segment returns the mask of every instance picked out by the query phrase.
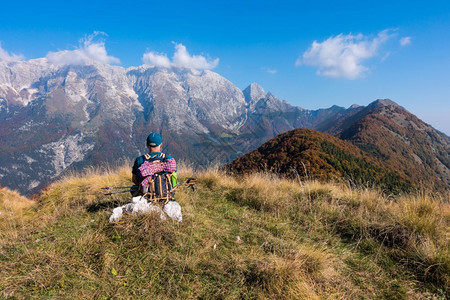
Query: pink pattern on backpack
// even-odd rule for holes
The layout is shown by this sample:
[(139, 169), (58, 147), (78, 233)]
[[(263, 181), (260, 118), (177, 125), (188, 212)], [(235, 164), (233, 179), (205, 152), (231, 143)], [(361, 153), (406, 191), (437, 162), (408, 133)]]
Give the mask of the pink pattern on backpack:
[(167, 160), (166, 161), (164, 164), (164, 171), (167, 172), (175, 172), (176, 170), (176, 163), (175, 159), (172, 158)]
[(158, 160), (159, 161), (155, 161), (151, 162), (145, 161), (139, 168), (140, 171), (142, 176), (144, 177), (149, 176), (151, 176), (164, 170), (164, 166), (162, 162)]
[(149, 185), (149, 179), (151, 179), (151, 176), (147, 177), (141, 182), (142, 187), (149, 187), (150, 183)]
[(176, 163), (175, 159), (171, 158), (173, 159), (169, 159), (164, 162), (162, 162), (158, 160), (151, 162), (146, 161), (138, 168), (140, 171), (142, 176), (146, 178), (140, 183), (144, 187), (148, 187), (149, 185), (149, 181), (151, 178), (151, 176), (157, 173), (162, 172), (175, 172), (176, 170)]

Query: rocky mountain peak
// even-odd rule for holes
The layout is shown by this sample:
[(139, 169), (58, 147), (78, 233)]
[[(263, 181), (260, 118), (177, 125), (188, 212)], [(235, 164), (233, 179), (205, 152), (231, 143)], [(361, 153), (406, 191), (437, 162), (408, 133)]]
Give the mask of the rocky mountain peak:
[(373, 107), (373, 108), (377, 107), (388, 106), (394, 106), (399, 107), (399, 105), (395, 102), (389, 99), (378, 99), (373, 102), (369, 104), (369, 107)]
[(355, 109), (361, 107), (361, 106), (357, 104), (354, 104), (350, 106), (349, 109)]
[(248, 87), (243, 90), (243, 92), (246, 102), (250, 103), (252, 102), (256, 102), (260, 99), (265, 97), (266, 95), (265, 91), (264, 90), (259, 84), (255, 83), (251, 83)]

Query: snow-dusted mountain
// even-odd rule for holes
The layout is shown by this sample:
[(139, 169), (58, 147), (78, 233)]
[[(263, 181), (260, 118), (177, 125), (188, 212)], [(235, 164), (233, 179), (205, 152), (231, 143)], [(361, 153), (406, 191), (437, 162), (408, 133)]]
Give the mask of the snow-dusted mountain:
[(145, 139), (150, 131), (161, 132), (164, 138), (164, 150), (179, 159), (185, 159), (203, 165), (216, 161), (227, 162), (259, 146), (264, 142), (283, 132), (300, 127), (306, 127), (327, 130), (337, 121), (341, 122), (362, 107), (343, 108), (336, 106), (326, 109), (312, 111), (293, 106), (253, 83), (242, 91), (225, 78), (214, 72), (175, 67), (163, 68), (145, 66), (128, 68), (98, 63), (94, 61), (80, 65), (61, 65), (49, 63), (46, 58), (26, 61), (12, 62), (0, 61), (0, 184), (26, 192), (36, 191), (68, 170), (82, 168), (89, 165), (113, 164), (122, 157), (134, 158), (145, 151)]
[(86, 165), (112, 163), (122, 157), (133, 157), (145, 151), (145, 137), (151, 131), (161, 132), (165, 139), (165, 150), (178, 157), (205, 164), (223, 154), (222, 160), (228, 160), (247, 150), (245, 145), (241, 146), (232, 141), (241, 135), (249, 113), (249, 107), (257, 103), (257, 99), (251, 103), (247, 102), (243, 92), (233, 84), (215, 72), (181, 68), (134, 67), (129, 69), (93, 62), (80, 65), (59, 65), (50, 63), (44, 58), (26, 61), (12, 62), (0, 61), (0, 151), (0, 180), (2, 184), (22, 190), (30, 190), (41, 187), (68, 169), (78, 169)]

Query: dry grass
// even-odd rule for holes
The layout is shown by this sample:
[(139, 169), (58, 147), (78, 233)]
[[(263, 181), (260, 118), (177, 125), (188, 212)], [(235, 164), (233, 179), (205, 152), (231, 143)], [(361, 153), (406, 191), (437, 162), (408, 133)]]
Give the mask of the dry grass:
[(12, 191), (6, 188), (0, 188), (0, 239), (5, 240), (9, 238), (17, 238), (19, 233), (26, 223), (30, 221), (31, 217), (33, 214), (33, 207), (35, 206), (36, 202), (22, 196), (18, 193), (16, 191)]
[[(377, 190), (336, 183), (304, 182), (282, 179), (266, 174), (253, 174), (243, 177), (227, 177), (216, 165), (203, 170), (195, 170), (189, 163), (179, 163), (180, 179), (193, 176), (198, 179), (196, 190), (179, 189), (176, 198), (183, 208), (184, 223), (161, 221), (157, 215), (127, 216), (114, 225), (107, 222), (112, 207), (129, 200), (129, 194), (104, 197), (100, 188), (106, 186), (131, 185), (129, 167), (97, 170), (90, 169), (81, 174), (73, 174), (55, 183), (38, 198), (37, 205), (9, 191), (0, 193), (0, 212), (9, 206), (15, 219), (4, 219), (10, 232), (0, 240), (0, 297), (31, 298), (122, 298), (193, 299), (197, 298), (256, 299), (315, 299), (406, 298), (447, 297), (449, 284), (449, 203), (445, 196), (423, 193), (387, 199)], [(13, 222), (21, 222), (22, 226), (12, 226)]]
[(21, 196), (18, 192), (10, 190), (6, 188), (0, 188), (0, 218), (6, 222), (10, 219), (22, 218), (28, 209), (35, 204), (35, 202), (25, 197)]

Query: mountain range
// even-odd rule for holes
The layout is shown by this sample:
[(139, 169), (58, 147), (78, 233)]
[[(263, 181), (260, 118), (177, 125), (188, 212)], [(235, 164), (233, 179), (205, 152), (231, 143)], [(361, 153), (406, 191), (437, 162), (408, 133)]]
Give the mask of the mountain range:
[(126, 68), (92, 62), (81, 65), (59, 65), (50, 63), (44, 58), (17, 62), (0, 61), (0, 184), (28, 193), (36, 192), (69, 170), (78, 170), (91, 165), (110, 165), (123, 158), (133, 158), (145, 152), (145, 139), (150, 131), (160, 132), (164, 139), (163, 150), (179, 159), (205, 165), (215, 161), (226, 163), (258, 147), (265, 142), (286, 131), (303, 127), (319, 130), (349, 141), (361, 149), (394, 166), (400, 174), (421, 182), (447, 188), (450, 182), (449, 137), (433, 128), (390, 100), (377, 100), (366, 107), (356, 105), (346, 108), (335, 106), (326, 109), (308, 110), (292, 105), (253, 83), (243, 90), (213, 71), (172, 67), (168, 68), (145, 66)]

